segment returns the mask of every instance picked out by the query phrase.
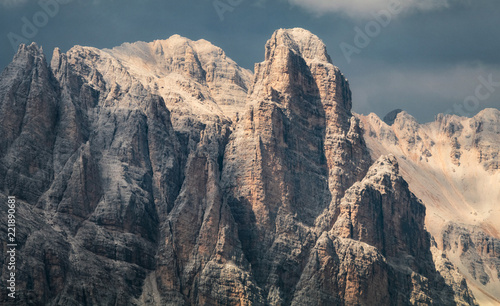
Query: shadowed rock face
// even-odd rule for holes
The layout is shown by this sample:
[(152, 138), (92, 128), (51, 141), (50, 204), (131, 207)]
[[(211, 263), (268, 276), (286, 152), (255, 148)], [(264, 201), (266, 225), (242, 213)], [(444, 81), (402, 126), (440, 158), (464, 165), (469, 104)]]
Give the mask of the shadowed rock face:
[[(430, 235), (424, 230), (425, 207), (409, 190), (393, 155), (372, 161), (357, 120), (351, 112), (351, 94), (347, 80), (333, 64), (322, 41), (304, 29), (277, 30), (266, 45), (266, 60), (256, 65), (253, 83), (249, 79), (249, 74), (225, 56), (221, 50), (204, 41), (193, 42), (177, 36), (163, 42), (127, 44), (109, 51), (77, 46), (63, 55), (56, 49), (50, 68), (37, 45), (22, 46), (11, 64), (0, 77), (1, 140), (0, 157), (0, 208), (6, 209), (7, 195), (17, 196), (18, 264), (18, 301), (25, 304), (44, 305), (412, 305), (416, 304), (475, 305), (466, 283), (448, 261), (439, 262), (452, 277), (442, 277), (432, 260)], [(0, 301), (8, 306), (7, 290), (2, 289)], [(2, 257), (2, 278), (9, 271)], [(6, 220), (2, 220), (2, 234), (6, 236)], [(150, 74), (154, 66), (162, 69)], [(248, 91), (246, 102), (240, 97)]]
[(402, 112), (404, 110), (398, 109), (397, 109), (390, 112), (384, 116), (383, 121), (388, 125), (393, 125), (396, 119), (398, 114)]

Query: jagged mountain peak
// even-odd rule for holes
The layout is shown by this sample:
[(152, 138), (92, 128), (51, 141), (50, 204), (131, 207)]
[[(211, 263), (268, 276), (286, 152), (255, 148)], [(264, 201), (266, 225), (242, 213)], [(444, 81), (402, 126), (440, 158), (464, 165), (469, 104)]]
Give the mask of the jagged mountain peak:
[(43, 54), (43, 47), (38, 45), (36, 42), (32, 42), (31, 44), (20, 44), (17, 51), (16, 56), (28, 53), (29, 54), (35, 55), (39, 55)]
[[(207, 40), (201, 39), (195, 41), (177, 34), (175, 34), (166, 39), (161, 39), (150, 42), (139, 41), (131, 43), (123, 43), (122, 45), (109, 49), (103, 49), (107, 52), (124, 56), (126, 55), (140, 58), (145, 61), (157, 61), (162, 57), (167, 58), (181, 52), (193, 52), (197, 56), (210, 55), (214, 57), (219, 57), (227, 59), (224, 51)], [(234, 62), (230, 58), (229, 61)]]
[(274, 32), (271, 39), (266, 43), (266, 60), (268, 60), (275, 55), (276, 49), (283, 46), (295, 52), (306, 60), (314, 60), (331, 63), (331, 59), (326, 50), (326, 46), (320, 38), (309, 31), (301, 28), (294, 28), (290, 29), (280, 29)]
[(415, 117), (414, 117), (405, 111), (401, 111), (396, 116), (392, 125), (388, 125), (390, 129), (391, 127), (399, 131), (397, 134), (402, 136), (403, 135), (410, 137), (417, 131), (421, 128), (421, 126)]
[(66, 61), (73, 71), (77, 71), (79, 75), (84, 76), (92, 84), (103, 87), (112, 94), (101, 95), (101, 99), (106, 99), (110, 103), (115, 104), (116, 98), (126, 95), (131, 88), (143, 88), (151, 93), (161, 96), (168, 108), (173, 110), (173, 122), (179, 127), (191, 124), (186, 120), (179, 120), (189, 114), (191, 119), (197, 122), (229, 122), (244, 105), (253, 73), (241, 67), (226, 55), (224, 51), (205, 40), (194, 41), (179, 35), (174, 35), (167, 39), (150, 42), (139, 41), (132, 43), (126, 43), (111, 49), (100, 49), (89, 47), (75, 46), (66, 53), (61, 55), (60, 50), (55, 50), (52, 62), (52, 68), (58, 76)]
[(6, 81), (8, 82), (13, 80), (22, 76), (22, 73), (31, 70), (35, 66), (40, 67), (41, 70), (47, 70), (47, 66), (45, 56), (43, 52), (43, 48), (38, 46), (35, 42), (28, 45), (24, 44), (20, 45), (14, 57), (12, 62), (4, 69), (0, 75), (0, 79), (3, 79), (2, 85)]
[(325, 44), (315, 35), (308, 31), (300, 28), (280, 29), (274, 32), (272, 36), (266, 43), (265, 60), (255, 65), (255, 71), (254, 84), (249, 95), (249, 101), (257, 101), (266, 100), (273, 101), (289, 109), (294, 105), (298, 107), (306, 107), (303, 102), (315, 103), (322, 100), (327, 104), (333, 106), (342, 118), (340, 122), (344, 126), (348, 125), (351, 114), (351, 93), (348, 82), (338, 67), (334, 66), (327, 52)]
[[(500, 117), (500, 110), (495, 108), (485, 108), (472, 117), (472, 119), (476, 119), (489, 117), (491, 118)], [(436, 115), (436, 121), (442, 121), (443, 119), (450, 118), (455, 118), (458, 120), (471, 119), (471, 117), (466, 117), (453, 114), (444, 113), (439, 113), (441, 114)]]
[(416, 118), (412, 116), (412, 115), (407, 112), (403, 110), (399, 112), (398, 112), (395, 118), (395, 123), (399, 121), (399, 122), (403, 121), (402, 122), (412, 121), (410, 122), (417, 122)]
[(366, 176), (369, 177), (376, 176), (376, 175), (381, 173), (388, 174), (399, 175), (399, 164), (396, 157), (392, 154), (391, 154), (380, 156), (371, 167)]
[(157, 40), (148, 43), (144, 42), (128, 43), (112, 49), (103, 50), (118, 60), (134, 76), (145, 86), (162, 96), (170, 107), (172, 102), (178, 104), (180, 98), (188, 111), (196, 115), (224, 117), (231, 118), (242, 108), (252, 77), (252, 72), (241, 67), (224, 53), (222, 49), (203, 39), (194, 41), (179, 35), (174, 35), (164, 40)]
[(497, 123), (500, 122), (500, 111), (499, 109), (491, 108), (486, 108), (473, 117), (473, 119), (477, 120), (488, 121), (493, 121)]

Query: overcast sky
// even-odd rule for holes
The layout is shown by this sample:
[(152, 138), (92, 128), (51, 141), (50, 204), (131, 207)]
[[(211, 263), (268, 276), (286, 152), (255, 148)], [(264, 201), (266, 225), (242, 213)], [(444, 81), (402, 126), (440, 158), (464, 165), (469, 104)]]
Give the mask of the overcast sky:
[(59, 47), (65, 52), (74, 45), (81, 45), (108, 48), (128, 42), (164, 39), (176, 33), (194, 40), (203, 38), (224, 49), (227, 54), (242, 66), (253, 70), (253, 63), (263, 61), (265, 42), (277, 28), (303, 27), (318, 35), (326, 44), (333, 61), (349, 79), (353, 93), (353, 107), (356, 112), (366, 114), (374, 112), (381, 116), (396, 108), (404, 109), (422, 122), (432, 121), (437, 113), (446, 112), (470, 116), (487, 107), (500, 108), (500, 0), (268, 0), (33, 0), (0, 0), (0, 70), (5, 69), (15, 52), (13, 44), (22, 41), (34, 41), (43, 47), (50, 60), (53, 48)]

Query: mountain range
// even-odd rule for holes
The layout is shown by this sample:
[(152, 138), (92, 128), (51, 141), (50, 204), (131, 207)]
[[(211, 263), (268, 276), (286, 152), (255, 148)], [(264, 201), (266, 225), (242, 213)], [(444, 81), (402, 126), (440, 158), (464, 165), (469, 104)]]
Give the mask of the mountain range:
[[(37, 44), (21, 45), (11, 64), (0, 74), (0, 210), (7, 211), (8, 196), (16, 197), (16, 301), (2, 285), (0, 303), (9, 305), (500, 305), (500, 158), (500, 110), (488, 108), (472, 118), (438, 114), (435, 123), (421, 124), (404, 111), (396, 111), (386, 123), (374, 114), (364, 116), (353, 113), (349, 83), (327, 53), (325, 44), (311, 32), (297, 28), (276, 30), (265, 46), (265, 58), (252, 72), (237, 65), (221, 49), (204, 40), (194, 41), (176, 35), (162, 41), (127, 43), (110, 50), (76, 46), (65, 53), (55, 49), (50, 64)], [(0, 258), (2, 280), (9, 274), (6, 257)], [(7, 219), (2, 217), (0, 231), (7, 238)], [(7, 253), (7, 242), (2, 239), (3, 254)]]

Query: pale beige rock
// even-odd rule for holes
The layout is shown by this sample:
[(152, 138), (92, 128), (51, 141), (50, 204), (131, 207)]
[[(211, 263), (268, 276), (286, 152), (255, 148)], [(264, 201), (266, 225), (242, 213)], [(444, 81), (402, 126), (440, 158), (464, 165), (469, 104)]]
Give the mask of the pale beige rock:
[[(500, 111), (493, 109), (485, 109), (471, 119), (449, 115), (438, 115), (435, 122), (420, 124), (406, 112), (399, 112), (392, 127), (381, 121), (376, 115), (360, 116), (364, 130), (364, 135), (373, 157), (391, 153), (397, 157), (404, 177), (409, 183), (410, 189), (421, 199), (427, 208), (426, 227), (435, 239), (438, 247), (468, 281), (480, 304), (500, 304), (500, 297), (497, 289), (499, 278), (497, 271), (499, 256), (494, 252), (500, 233), (498, 219), (500, 215), (498, 204), (500, 200), (500, 171), (498, 171), (500, 134)], [(469, 245), (483, 245), (482, 239), (490, 240), (488, 251), (471, 252), (475, 247), (464, 253), (458, 246), (464, 238)], [(477, 236), (479, 232), (484, 238), (465, 238)], [(471, 267), (479, 272), (470, 273)]]

